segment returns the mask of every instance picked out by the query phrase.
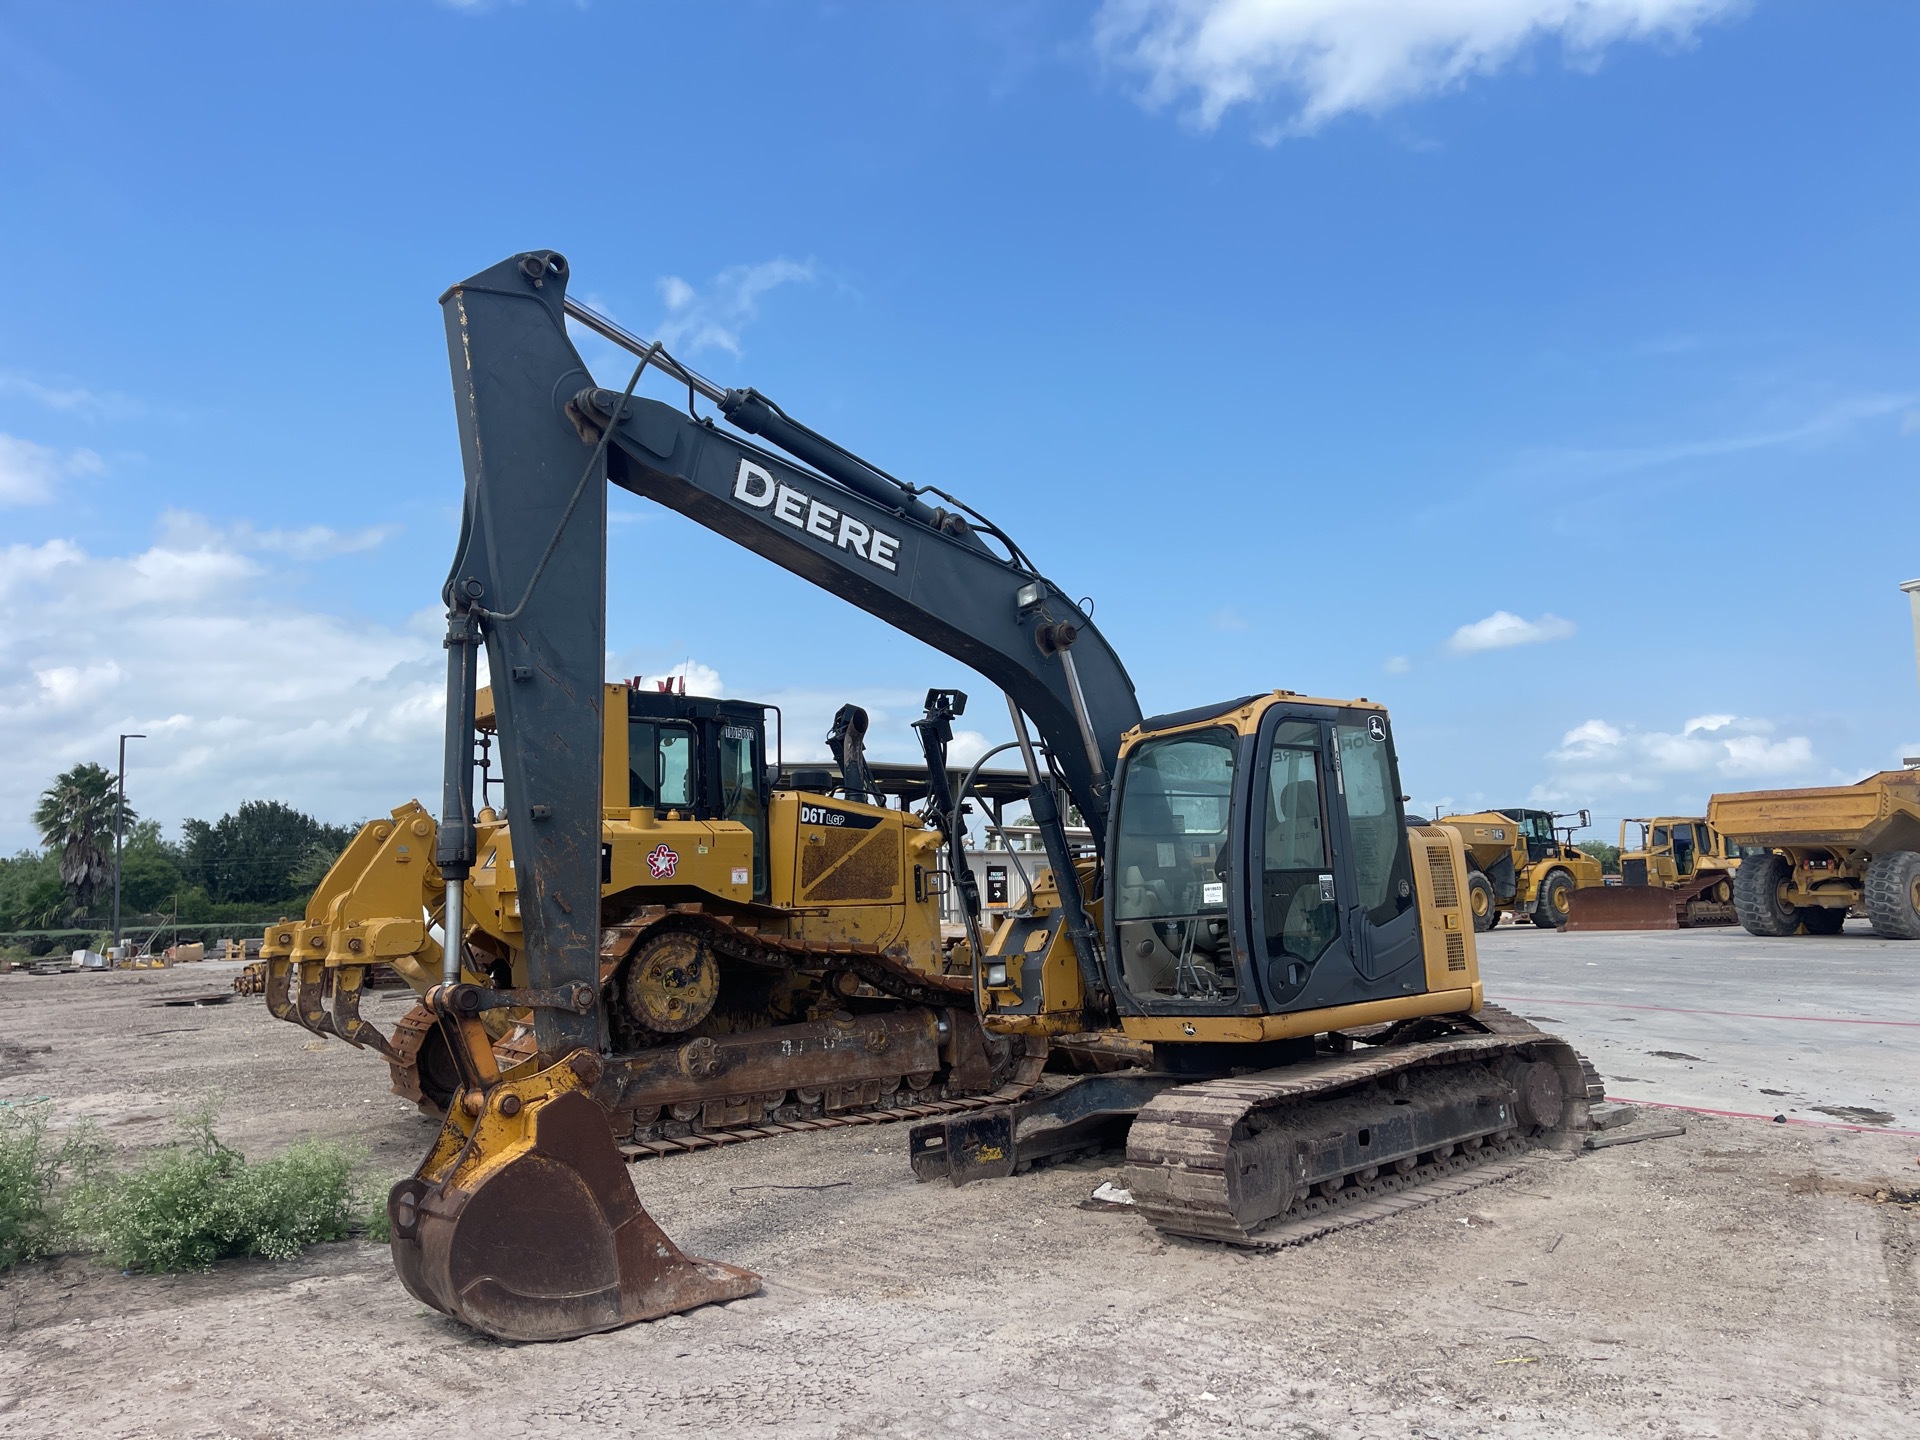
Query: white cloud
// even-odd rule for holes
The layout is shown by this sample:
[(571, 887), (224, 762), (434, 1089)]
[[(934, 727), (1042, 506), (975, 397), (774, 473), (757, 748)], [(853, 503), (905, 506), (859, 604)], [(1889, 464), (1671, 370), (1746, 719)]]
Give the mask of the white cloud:
[(373, 549), (399, 533), (400, 527), (388, 523), (343, 532), (318, 524), (291, 529), (261, 529), (244, 520), (221, 526), (189, 511), (167, 510), (160, 516), (158, 552), (167, 555), (190, 555), (198, 557), (235, 557), (235, 552), (262, 551), (310, 562)]
[(1395, 655), (1387, 658), (1383, 663), (1382, 668), (1383, 672), (1389, 675), (1399, 675), (1408, 673), (1411, 668), (1411, 662), (1409, 657), (1402, 655)]
[(1548, 613), (1533, 621), (1529, 621), (1502, 609), (1481, 620), (1459, 627), (1447, 641), (1447, 648), (1456, 655), (1568, 639), (1577, 629), (1573, 622)]
[(1143, 101), (1153, 108), (1180, 103), (1200, 127), (1213, 128), (1231, 107), (1276, 98), (1290, 113), (1266, 138), (1310, 132), (1345, 112), (1381, 112), (1397, 104), (1458, 88), (1472, 78), (1493, 73), (1541, 43), (1557, 39), (1569, 64), (1590, 68), (1615, 43), (1653, 40), (1685, 42), (1706, 22), (1744, 9), (1743, 0), (1106, 0), (1094, 22), (1095, 46), (1109, 61), (1144, 77)]
[(1230, 605), (1215, 612), (1211, 620), (1213, 628), (1225, 632), (1240, 632), (1248, 630), (1248, 622)]
[(1678, 733), (1619, 727), (1603, 719), (1591, 719), (1569, 730), (1547, 758), (1567, 768), (1554, 782), (1557, 792), (1590, 794), (1596, 790), (1642, 792), (1654, 790), (1677, 778), (1694, 777), (1704, 782), (1797, 780), (1806, 783), (1825, 782), (1833, 777), (1816, 773), (1816, 758), (1809, 737), (1768, 738), (1776, 728), (1770, 721), (1714, 713), (1687, 721)]
[[(195, 517), (170, 514), (150, 547), (129, 555), (95, 555), (66, 540), (0, 547), (0, 754), (0, 852), (36, 842), (27, 819), (35, 797), (57, 773), (83, 760), (112, 764), (119, 732), (144, 732), (149, 738), (129, 746), (129, 795), (138, 811), (172, 825), (187, 815), (214, 818), (246, 799), (279, 798), (334, 822), (356, 820), (437, 790), (444, 663), (434, 616), (426, 614), (399, 630), (311, 609), (290, 596), (284, 557), (264, 565), (238, 548), (284, 532), (213, 526)], [(339, 554), (338, 536), (313, 551)]]
[(82, 448), (63, 453), (47, 446), (0, 432), (0, 506), (42, 504), (52, 500), (61, 481), (71, 476), (100, 473), (104, 468), (98, 453)]
[(140, 418), (150, 414), (150, 407), (141, 400), (117, 391), (100, 391), (73, 385), (49, 385), (18, 373), (0, 372), (0, 394), (21, 394), (52, 410), (90, 420), (119, 420)]
[(1893, 415), (1914, 404), (1917, 397), (1911, 394), (1870, 393), (1835, 401), (1796, 422), (1700, 440), (1686, 440), (1646, 446), (1609, 448), (1564, 448), (1537, 451), (1523, 457), (1512, 469), (1520, 477), (1602, 480), (1628, 474), (1778, 448), (1815, 447), (1834, 442), (1868, 424)]
[(784, 283), (813, 281), (816, 273), (813, 262), (799, 263), (782, 257), (757, 264), (734, 266), (720, 272), (703, 292), (678, 276), (665, 276), (657, 283), (667, 313), (657, 327), (658, 338), (671, 350), (691, 355), (705, 349), (718, 349), (740, 355), (740, 332), (757, 314), (760, 297)]

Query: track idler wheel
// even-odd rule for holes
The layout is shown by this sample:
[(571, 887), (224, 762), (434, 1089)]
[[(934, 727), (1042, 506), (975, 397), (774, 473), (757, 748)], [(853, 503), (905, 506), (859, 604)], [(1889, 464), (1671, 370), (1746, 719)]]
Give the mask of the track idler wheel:
[(598, 1071), (598, 1058), (583, 1050), (537, 1075), (460, 1093), (429, 1156), (414, 1176), (395, 1184), (388, 1201), (392, 1254), (401, 1279), (413, 1296), (480, 1332), (504, 1341), (545, 1341), (576, 1337), (754, 1294), (761, 1284), (753, 1272), (683, 1254), (639, 1204), (604, 1111), (584, 1087)]

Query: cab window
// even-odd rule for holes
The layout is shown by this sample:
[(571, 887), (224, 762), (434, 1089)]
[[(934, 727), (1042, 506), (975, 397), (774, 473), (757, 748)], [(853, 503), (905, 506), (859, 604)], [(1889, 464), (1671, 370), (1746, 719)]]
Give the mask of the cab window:
[(753, 838), (752, 869), (753, 893), (757, 898), (767, 894), (767, 817), (761, 787), (763, 771), (761, 733), (755, 726), (727, 723), (720, 727), (719, 759), (722, 818), (746, 825)]
[(1306, 972), (1338, 935), (1338, 911), (1327, 843), (1319, 724), (1289, 720), (1278, 727), (1268, 763), (1264, 805), (1264, 843), (1261, 867), (1261, 900), (1266, 960), (1281, 963), (1289, 987), (1304, 983)]
[(1384, 733), (1369, 726), (1341, 724), (1335, 730), (1353, 860), (1356, 893), (1354, 899), (1376, 925), (1383, 924), (1412, 906), (1411, 855), (1398, 801), (1398, 792)]
[(1224, 868), (1218, 863), (1226, 845), (1236, 760), (1236, 737), (1224, 727), (1157, 738), (1142, 743), (1128, 756), (1117, 806), (1113, 904), (1124, 982), (1140, 998), (1222, 1000), (1236, 993)]
[(694, 802), (694, 734), (690, 726), (676, 722), (637, 720), (629, 722), (629, 806), (690, 811)]

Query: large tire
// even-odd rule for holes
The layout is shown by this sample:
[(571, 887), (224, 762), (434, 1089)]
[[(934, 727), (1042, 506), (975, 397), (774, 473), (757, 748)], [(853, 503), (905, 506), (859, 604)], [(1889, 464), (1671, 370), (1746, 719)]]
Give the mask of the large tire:
[(1537, 889), (1535, 906), (1532, 916), (1534, 924), (1541, 928), (1564, 928), (1570, 916), (1571, 900), (1575, 887), (1571, 875), (1565, 870), (1555, 869), (1546, 876)]
[(1842, 931), (1848, 911), (1843, 907), (1807, 906), (1799, 909), (1801, 920), (1808, 934), (1822, 936), (1839, 935)]
[(1874, 857), (1868, 868), (1864, 887), (1866, 906), (1875, 934), (1888, 939), (1920, 939), (1920, 853), (1909, 851), (1892, 851)]
[(1478, 870), (1470, 872), (1467, 883), (1469, 911), (1475, 932), (1483, 933), (1492, 929), (1499, 917), (1499, 907), (1491, 881)]
[(1787, 903), (1780, 896), (1781, 887), (1791, 878), (1792, 864), (1785, 856), (1770, 853), (1763, 857), (1746, 859), (1735, 874), (1733, 900), (1736, 917), (1749, 933), (1763, 937), (1782, 937), (1794, 935), (1801, 926), (1800, 908)]

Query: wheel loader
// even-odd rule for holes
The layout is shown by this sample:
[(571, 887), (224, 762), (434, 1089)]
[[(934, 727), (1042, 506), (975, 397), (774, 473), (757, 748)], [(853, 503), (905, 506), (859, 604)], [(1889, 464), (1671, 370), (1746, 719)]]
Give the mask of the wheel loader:
[[(932, 1121), (911, 1137), (914, 1170), (958, 1180), (1015, 1170), (1090, 1136), (1122, 1133), (1140, 1212), (1165, 1232), (1256, 1244), (1277, 1225), (1338, 1223), (1405, 1206), (1407, 1191), (1584, 1130), (1598, 1080), (1567, 1044), (1482, 1002), (1458, 831), (1405, 822), (1389, 714), (1380, 705), (1271, 690), (1145, 717), (1123, 664), (1087, 614), (999, 526), (944, 491), (902, 481), (809, 428), (757, 391), (722, 387), (572, 298), (564, 255), (530, 250), (457, 284), (442, 297), (466, 480), (462, 533), (445, 587), (448, 671), (445, 776), (434, 860), (445, 881), (446, 934), (466, 935), (465, 895), (486, 851), (474, 804), (472, 739), (480, 648), (487, 653), (524, 941), (511, 986), (452, 960), (426, 998), (460, 1080), (433, 1151), (388, 1197), (395, 1267), (414, 1296), (490, 1336), (560, 1339), (752, 1293), (757, 1276), (680, 1252), (643, 1211), (621, 1162), (617, 1118), (666, 1065), (746, 1095), (768, 1088), (754, 1056), (699, 1036), (668, 1052), (630, 1049), (600, 973), (607, 485), (653, 499), (963, 663), (1003, 692), (1049, 866), (1026, 913), (981, 936), (979, 897), (955, 840), (960, 803), (940, 756), (965, 697), (935, 689), (917, 726), (928, 757), (928, 820), (941, 831), (974, 956), (970, 983), (982, 1028), (1012, 1044), (1099, 1031), (1139, 1048), (1151, 1065), (1081, 1078), (1042, 1096)], [(569, 321), (601, 335), (637, 360), (623, 391), (597, 385), (572, 343)], [(820, 1042), (833, 1054), (901, 1054), (889, 1025), (858, 1017)], [(534, 1054), (508, 1070), (497, 1064), (487, 1017), (529, 1011)], [(638, 393), (649, 370), (686, 394), (682, 405)], [(1062, 816), (1077, 808), (1094, 840), (1087, 853), (1072, 847)], [(827, 823), (848, 844), (855, 808)]]
[[(1734, 924), (1736, 919), (1732, 903), (1733, 875), (1739, 868), (1745, 847), (1729, 843), (1700, 816), (1664, 816), (1647, 818), (1629, 817), (1621, 820), (1619, 848), (1620, 883), (1576, 889), (1567, 926), (1570, 931), (1665, 930)], [(1637, 842), (1630, 847), (1628, 826), (1639, 826)]]
[(1733, 881), (1732, 905), (1741, 924), (1752, 935), (1767, 937), (1839, 934), (1850, 910), (1865, 910), (1875, 934), (1886, 939), (1920, 939), (1920, 770), (1883, 771), (1851, 785), (1713, 795), (1708, 806), (1708, 824), (1744, 851)]
[[(766, 705), (645, 688), (636, 682), (604, 686), (598, 985), (613, 1046), (661, 1062), (627, 1089), (613, 1123), (632, 1157), (674, 1152), (808, 1124), (918, 1118), (978, 1095), (1016, 1095), (1038, 1075), (1047, 1047), (986, 1037), (974, 1020), (968, 952), (942, 938), (940, 833), (903, 809), (890, 809), (864, 755), (865, 712), (844, 706), (832, 743), (842, 783), (827, 768), (768, 768)], [(422, 997), (451, 969), (436, 934), (445, 909), (445, 879), (433, 860), (439, 826), (416, 801), (364, 826), (316, 891), (304, 921), (270, 927), (263, 942), (263, 990), (276, 1017), (383, 1055), (396, 1093), (443, 1118), (460, 1082), (442, 1029), (422, 1004), (385, 1032), (360, 1013), (370, 975), (391, 967)], [(526, 984), (525, 927), (511, 835), (502, 813), (484, 805), (474, 817), (476, 857), (464, 883), (462, 978), (506, 989)], [(510, 1072), (534, 1053), (530, 1012), (514, 1007), (482, 1012), (497, 1067)], [(831, 1043), (855, 1019), (892, 1042), (855, 1058)], [(476, 691), (475, 735), (489, 749), (497, 727), (490, 688)], [(683, 1074), (687, 1044), (709, 1049), (712, 1074)], [(718, 1076), (740, 1074), (756, 1056), (757, 1089)]]
[[(1438, 818), (1434, 823), (1456, 831), (1462, 838), (1468, 860), (1467, 899), (1475, 930), (1483, 933), (1497, 926), (1503, 913), (1530, 920), (1539, 928), (1566, 927), (1576, 892), (1605, 884), (1601, 864), (1572, 843), (1572, 833), (1591, 824), (1589, 811), (1553, 812), (1521, 806)], [(1577, 825), (1559, 826), (1558, 821), (1577, 819)]]

